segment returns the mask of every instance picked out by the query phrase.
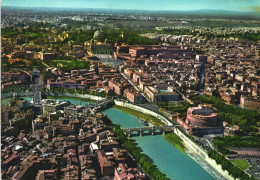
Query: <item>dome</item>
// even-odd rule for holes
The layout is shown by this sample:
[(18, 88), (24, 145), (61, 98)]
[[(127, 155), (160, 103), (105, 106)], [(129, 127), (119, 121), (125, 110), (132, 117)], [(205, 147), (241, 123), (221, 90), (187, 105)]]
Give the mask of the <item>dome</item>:
[(104, 35), (102, 34), (104, 33), (99, 30), (97, 30), (94, 34), (93, 39), (97, 40), (102, 39)]

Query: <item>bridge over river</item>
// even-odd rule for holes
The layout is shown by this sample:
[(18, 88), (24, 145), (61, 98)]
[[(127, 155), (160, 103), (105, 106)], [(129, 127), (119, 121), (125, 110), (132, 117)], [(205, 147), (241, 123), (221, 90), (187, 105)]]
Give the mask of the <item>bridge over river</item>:
[(86, 104), (85, 107), (87, 107), (91, 109), (98, 108), (99, 108), (100, 111), (104, 110), (113, 106), (114, 104), (114, 99), (113, 97), (109, 97), (111, 98), (107, 98), (93, 103)]
[(95, 107), (105, 105), (109, 103), (114, 102), (114, 98), (113, 97), (109, 97), (109, 98), (104, 99), (96, 102), (90, 103), (84, 106), (87, 107)]
[(167, 131), (174, 131), (174, 126), (149, 126), (145, 127), (131, 128), (126, 128), (122, 129), (125, 133), (126, 135), (130, 137), (134, 132), (137, 132), (138, 135), (141, 136), (144, 134), (148, 134), (153, 135), (156, 133), (161, 134), (165, 133)]

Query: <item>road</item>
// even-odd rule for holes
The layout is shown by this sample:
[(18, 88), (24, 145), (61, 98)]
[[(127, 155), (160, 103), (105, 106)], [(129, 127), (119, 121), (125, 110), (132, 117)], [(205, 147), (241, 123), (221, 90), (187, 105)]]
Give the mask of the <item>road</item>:
[(42, 64), (48, 68), (52, 68), (51, 67), (42, 61)]
[(204, 94), (204, 87), (205, 73), (205, 63), (202, 62), (201, 65), (200, 79), (199, 88), (199, 94), (202, 95)]
[(143, 91), (142, 93), (139, 88), (127, 77), (121, 72), (120, 72), (123, 77), (135, 88), (139, 93), (140, 91), (142, 95), (149, 103), (150, 101), (150, 100)]
[(183, 100), (184, 100), (190, 104), (193, 104), (193, 102), (182, 93), (177, 89), (175, 87), (174, 90), (182, 96)]

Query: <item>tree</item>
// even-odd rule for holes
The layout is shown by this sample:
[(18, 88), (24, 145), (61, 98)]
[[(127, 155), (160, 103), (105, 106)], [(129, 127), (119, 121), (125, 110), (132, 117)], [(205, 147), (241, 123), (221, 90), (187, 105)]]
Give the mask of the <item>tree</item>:
[(222, 155), (214, 150), (212, 150), (208, 152), (209, 157), (213, 159), (218, 163), (216, 164), (220, 164), (223, 170), (227, 170), (229, 173), (229, 174), (235, 178), (241, 178), (239, 179), (250, 180), (255, 178), (251, 177), (244, 172), (244, 171), (240, 169), (228, 160)]

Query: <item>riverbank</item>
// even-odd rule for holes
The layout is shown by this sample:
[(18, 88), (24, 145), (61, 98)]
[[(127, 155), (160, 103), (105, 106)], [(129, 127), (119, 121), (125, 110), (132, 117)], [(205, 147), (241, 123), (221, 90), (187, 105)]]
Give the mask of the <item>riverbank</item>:
[(180, 130), (176, 127), (175, 126), (174, 133), (176, 134), (180, 137), (188, 148), (194, 152), (193, 154), (195, 155), (194, 160), (196, 160), (201, 166), (202, 167), (216, 177), (218, 178), (216, 179), (221, 179), (234, 180), (234, 179), (229, 173), (227, 170), (223, 170), (221, 165), (219, 164), (213, 159), (209, 157), (208, 152), (190, 139)]
[(117, 109), (131, 115), (145, 120), (152, 123), (155, 126), (159, 126), (166, 125), (163, 122), (155, 117), (141, 112), (128, 108), (116, 105), (114, 105), (113, 108)]
[(44, 92), (46, 96), (60, 97), (64, 97), (68, 98), (69, 97), (76, 98), (74, 97), (78, 98), (89, 99), (97, 101), (105, 99), (104, 97), (97, 96), (89, 94), (85, 94), (73, 93), (69, 93), (65, 92), (67, 93), (59, 92)]
[(115, 125), (111, 119), (107, 117), (104, 120), (104, 121), (107, 125), (112, 126), (114, 127), (114, 131), (119, 140), (124, 148), (126, 148), (132, 159), (137, 162), (138, 166), (142, 168), (142, 169), (149, 177), (150, 178), (163, 180), (167, 180), (170, 179), (166, 177), (166, 175), (161, 172), (155, 164), (151, 160), (148, 156), (140, 152), (142, 151), (138, 150), (140, 149), (136, 144), (136, 143), (129, 139), (125, 134), (121, 128), (120, 125)]
[(181, 139), (180, 137), (173, 133), (168, 133), (164, 135), (164, 137), (168, 142), (172, 144), (178, 149), (184, 153), (187, 154), (185, 150), (185, 147), (183, 143), (184, 143)]
[[(76, 100), (82, 100), (87, 101), (94, 102), (105, 99), (104, 97), (92, 95), (90, 94), (84, 94), (61, 92), (43, 92), (45, 91), (41, 92), (46, 95), (48, 97), (56, 97), (56, 99), (60, 98), (64, 99), (68, 98), (72, 98)], [(19, 92), (17, 93), (18, 97), (33, 97), (33, 92)], [(13, 93), (3, 93), (5, 94), (1, 94), (1, 99), (6, 99), (11, 98), (13, 97)], [(77, 98), (83, 98), (81, 99), (75, 99)]]
[(70, 96), (72, 97), (64, 96), (47, 96), (47, 99), (64, 99), (68, 98), (82, 101), (86, 101), (91, 103), (92, 102), (98, 102), (95, 100), (87, 98), (75, 97)]
[(137, 162), (140, 167), (153, 179), (168, 180), (169, 180), (164, 173), (162, 173), (159, 169), (154, 163), (155, 162), (151, 162), (150, 158), (148, 158), (146, 154), (141, 153), (138, 146), (132, 141), (127, 137), (120, 127), (121, 126), (116, 125), (114, 129), (116, 135), (120, 141), (123, 145), (131, 155)]

